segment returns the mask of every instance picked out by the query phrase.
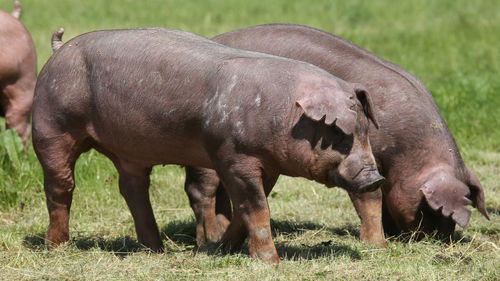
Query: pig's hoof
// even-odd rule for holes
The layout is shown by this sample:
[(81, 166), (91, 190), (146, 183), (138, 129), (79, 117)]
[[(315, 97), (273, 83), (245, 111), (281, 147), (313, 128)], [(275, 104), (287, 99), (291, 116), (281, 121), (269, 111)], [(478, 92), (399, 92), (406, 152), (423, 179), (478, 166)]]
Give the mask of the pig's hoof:
[(207, 233), (206, 242), (207, 243), (216, 243), (220, 241), (221, 241), (223, 235), (225, 231), (217, 228), (218, 229), (216, 229), (210, 233)]
[(56, 234), (50, 233), (52, 234), (48, 234), (45, 239), (45, 244), (48, 249), (51, 250), (56, 248), (61, 244), (69, 241), (69, 234), (65, 233)]
[(146, 251), (156, 253), (163, 253), (164, 251), (164, 247), (163, 242), (162, 242), (160, 237), (158, 235), (157, 239), (155, 236), (155, 239), (153, 241), (140, 239), (139, 240), (138, 242), (143, 246)]
[(196, 241), (198, 247), (202, 247), (208, 243), (217, 243), (221, 241), (224, 234), (227, 228), (227, 226), (225, 227), (218, 225), (212, 229), (207, 229), (203, 232), (197, 234)]
[(363, 241), (363, 242), (381, 249), (385, 249), (387, 248), (387, 244), (385, 239), (376, 238), (368, 237), (364, 237), (366, 238), (361, 237), (361, 241)]
[(267, 263), (278, 264), (280, 261), (279, 257), (276, 251), (274, 250), (256, 250), (254, 254), (251, 255), (252, 258), (257, 258), (262, 260)]
[(46, 239), (45, 241), (45, 245), (46, 247), (49, 251), (52, 250), (56, 249), (61, 243), (62, 243), (64, 242), (53, 243), (55, 242)]
[(153, 253), (163, 253), (165, 250), (163, 246), (159, 246), (161, 247), (156, 247), (152, 248), (148, 247), (147, 250)]

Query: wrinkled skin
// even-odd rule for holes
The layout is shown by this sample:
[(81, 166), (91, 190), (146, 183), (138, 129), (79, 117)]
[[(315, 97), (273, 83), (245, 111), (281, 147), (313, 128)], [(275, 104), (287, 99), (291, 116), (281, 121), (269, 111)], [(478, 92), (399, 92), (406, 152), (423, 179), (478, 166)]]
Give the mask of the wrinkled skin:
[(160, 164), (190, 165), (215, 169), (224, 183), (235, 208), (231, 222), (221, 239), (228, 248), (238, 248), (249, 233), (251, 256), (270, 262), (280, 262), (271, 236), (269, 212), (266, 196), (280, 174), (305, 177), (330, 186), (339, 185), (353, 192), (373, 191), (384, 180), (377, 172), (368, 137), (369, 119), (376, 123), (368, 94), (362, 85), (347, 83), (312, 65), (287, 59), (230, 48), (187, 32), (156, 28), (148, 29), (97, 31), (78, 36), (59, 48), (57, 43), (52, 45), (56, 51), (41, 71), (36, 88), (33, 110), (33, 145), (44, 170), (44, 183), (50, 220), (46, 241), (51, 247), (69, 239), (69, 215), (74, 185), (74, 164), (81, 152), (94, 148), (111, 159), (120, 174), (119, 186), (134, 219), (138, 240), (152, 250), (159, 251), (163, 248), (149, 199), (149, 176), (153, 165)]
[(29, 33), (22, 23), (18, 19), (21, 11), (18, 5), (11, 14), (0, 10), (0, 89), (1, 115), (5, 116), (6, 128), (16, 130), (23, 142), (25, 151), (27, 150), (31, 129), (30, 122), (30, 115), (36, 81), (37, 62), (35, 48), (31, 37)]
[[(379, 118), (380, 130), (370, 128), (369, 135), (374, 155), (380, 172), (387, 180), (380, 190), (361, 194), (348, 193), (361, 220), (360, 238), (364, 241), (385, 248), (384, 230), (390, 235), (419, 230), (425, 233), (437, 232), (440, 237), (448, 239), (454, 232), (456, 222), (463, 227), (469, 222), (470, 210), (464, 206), (471, 204), (488, 218), (485, 207), (483, 190), (477, 178), (464, 164), (454, 140), (431, 95), (422, 82), (408, 72), (345, 40), (334, 35), (309, 27), (287, 24), (272, 24), (246, 28), (216, 36), (212, 40), (233, 47), (266, 53), (308, 62), (320, 67), (338, 77), (347, 81), (364, 83), (371, 94)], [(187, 166), (185, 188), (197, 219), (197, 228), (205, 230), (197, 233), (198, 244), (217, 240), (231, 216), (231, 206), (223, 192), (217, 189), (218, 180), (216, 172)], [(217, 223), (203, 225), (203, 218), (213, 221), (215, 216)], [(203, 198), (197, 198), (194, 194), (205, 193)], [(214, 207), (216, 201), (217, 213)]]

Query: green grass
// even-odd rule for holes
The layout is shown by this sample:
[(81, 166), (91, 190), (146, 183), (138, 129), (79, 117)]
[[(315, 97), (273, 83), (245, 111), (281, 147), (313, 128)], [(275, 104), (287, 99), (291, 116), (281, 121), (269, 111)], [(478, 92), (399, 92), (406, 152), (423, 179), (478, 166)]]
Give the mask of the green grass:
[[(329, 189), (305, 180), (281, 177), (269, 200), (275, 241), (283, 262), (278, 267), (250, 259), (246, 249), (235, 255), (221, 255), (208, 249), (196, 249), (194, 218), (183, 190), (184, 171), (177, 166), (158, 167), (153, 170), (151, 191), (152, 203), (167, 249), (166, 254), (148, 254), (136, 241), (132, 219), (124, 201), (119, 195), (116, 172), (109, 161), (94, 151), (84, 154), (77, 163), (75, 192), (70, 224), (71, 242), (49, 253), (43, 246), (43, 238), (48, 222), (41, 169), (31, 147), (27, 155), (22, 153), (17, 138), (2, 128), (0, 135), (0, 277), (5, 280), (36, 279), (82, 279), (115, 280), (132, 279), (195, 280), (202, 279), (221, 280), (366, 280), (500, 280), (500, 158), (500, 47), (500, 21), (499, 4), (493, 0), (391, 1), (387, 0), (367, 1), (322, 0), (318, 1), (283, 0), (269, 1), (165, 0), (133, 1), (23, 0), (22, 20), (30, 31), (35, 41), (40, 69), (51, 54), (50, 39), (53, 30), (61, 26), (66, 29), (65, 41), (79, 34), (96, 29), (160, 26), (187, 30), (207, 37), (246, 26), (274, 22), (286, 22), (310, 25), (342, 36), (409, 70), (420, 78), (430, 89), (461, 150), (467, 165), (477, 173), (485, 188), (487, 205), (492, 221), (487, 221), (474, 209), (469, 228), (459, 231), (460, 240), (447, 245), (430, 237), (419, 242), (402, 239), (391, 239), (385, 252), (359, 242), (359, 222), (345, 192), (339, 189)], [(0, 9), (11, 11), (13, 1), (0, 0)]]

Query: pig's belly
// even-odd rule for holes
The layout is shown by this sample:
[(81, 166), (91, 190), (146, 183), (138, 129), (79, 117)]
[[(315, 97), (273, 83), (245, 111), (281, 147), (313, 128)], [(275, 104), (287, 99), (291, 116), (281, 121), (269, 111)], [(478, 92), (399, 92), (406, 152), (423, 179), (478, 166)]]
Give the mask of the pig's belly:
[(174, 164), (213, 168), (212, 163), (204, 143), (201, 141), (200, 132), (193, 131), (191, 132), (177, 132), (173, 130), (161, 132), (157, 130), (153, 130), (149, 132), (127, 128), (108, 130), (104, 128), (93, 128), (91, 135), (95, 144), (95, 148), (105, 154), (111, 154), (115, 157), (146, 166)]

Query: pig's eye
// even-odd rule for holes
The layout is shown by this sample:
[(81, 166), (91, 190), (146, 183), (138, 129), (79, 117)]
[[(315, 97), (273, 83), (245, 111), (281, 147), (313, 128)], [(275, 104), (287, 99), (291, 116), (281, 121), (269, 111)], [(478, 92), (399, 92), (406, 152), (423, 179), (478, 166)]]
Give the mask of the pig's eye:
[(352, 148), (353, 144), (353, 136), (351, 135), (347, 135), (343, 133), (339, 134), (338, 135), (338, 141), (337, 141), (335, 146), (338, 151), (344, 154), (345, 154), (349, 153)]

